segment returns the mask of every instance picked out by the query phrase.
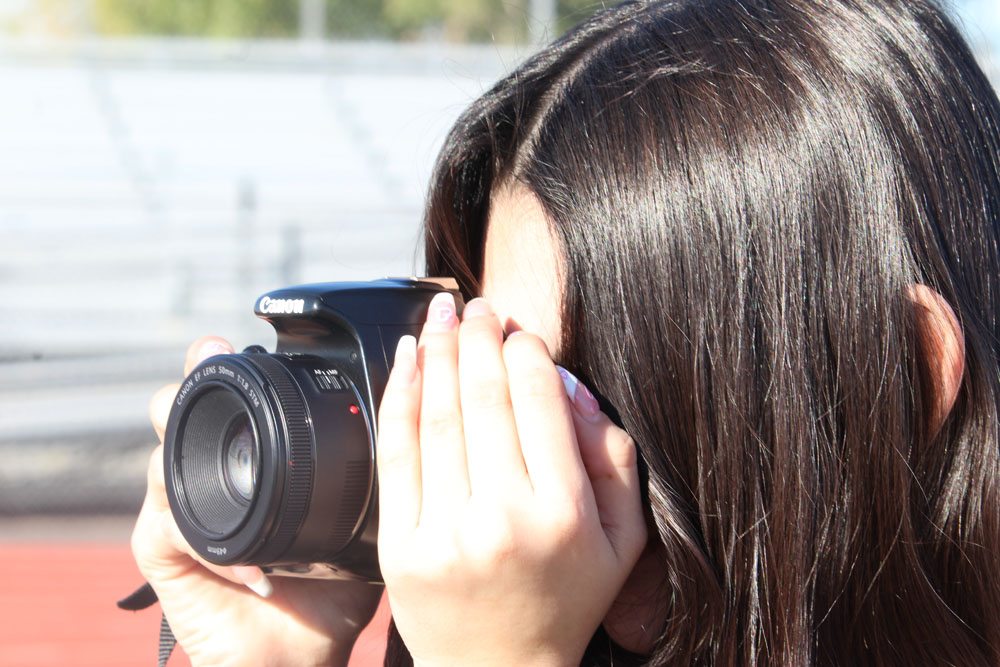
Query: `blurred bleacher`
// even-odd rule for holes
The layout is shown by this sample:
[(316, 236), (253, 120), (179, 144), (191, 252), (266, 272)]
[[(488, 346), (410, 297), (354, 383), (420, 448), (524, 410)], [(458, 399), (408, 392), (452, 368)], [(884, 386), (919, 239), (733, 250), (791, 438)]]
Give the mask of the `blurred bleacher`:
[(250, 314), (256, 296), (269, 289), (299, 282), (358, 279), (419, 273), (418, 236), (423, 195), (437, 149), (458, 113), (516, 61), (518, 53), (493, 46), (469, 46), (276, 42), (228, 43), (144, 40), (79, 42), (74, 44), (0, 43), (0, 272), (0, 301), (5, 305), (0, 332), (0, 515), (131, 512), (139, 506), (148, 454), (156, 442), (146, 416), (148, 398), (161, 384), (178, 380), (188, 342), (209, 332), (229, 337), (238, 347), (257, 342), (273, 347), (273, 332)]

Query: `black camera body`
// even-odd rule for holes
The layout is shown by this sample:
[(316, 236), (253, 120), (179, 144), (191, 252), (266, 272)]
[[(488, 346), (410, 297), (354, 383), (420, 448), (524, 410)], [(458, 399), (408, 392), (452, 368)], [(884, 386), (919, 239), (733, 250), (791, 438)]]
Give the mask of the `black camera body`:
[(451, 291), (462, 304), (455, 280), (423, 278), (306, 285), (269, 292), (258, 299), (254, 311), (278, 332), (275, 354), (255, 346), (239, 354), (213, 356), (200, 364), (182, 383), (169, 417), (164, 442), (164, 468), (167, 493), (172, 513), (184, 537), (200, 556), (219, 565), (258, 565), (270, 573), (381, 581), (377, 557), (377, 483), (375, 463), (378, 406), (385, 387), (397, 343), (403, 335), (419, 335), (431, 298), (440, 291)]

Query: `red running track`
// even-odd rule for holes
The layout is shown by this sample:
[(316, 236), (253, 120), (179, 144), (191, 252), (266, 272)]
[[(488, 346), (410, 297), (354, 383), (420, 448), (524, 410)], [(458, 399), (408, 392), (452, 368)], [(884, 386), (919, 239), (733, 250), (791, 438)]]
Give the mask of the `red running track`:
[[(158, 606), (138, 613), (118, 610), (115, 603), (143, 583), (126, 544), (39, 543), (0, 543), (0, 667), (155, 665), (159, 620)], [(383, 601), (375, 620), (360, 637), (351, 660), (351, 667), (367, 667), (381, 664), (384, 656), (384, 640), (388, 619), (387, 605)], [(191, 664), (178, 646), (169, 663), (173, 667)]]

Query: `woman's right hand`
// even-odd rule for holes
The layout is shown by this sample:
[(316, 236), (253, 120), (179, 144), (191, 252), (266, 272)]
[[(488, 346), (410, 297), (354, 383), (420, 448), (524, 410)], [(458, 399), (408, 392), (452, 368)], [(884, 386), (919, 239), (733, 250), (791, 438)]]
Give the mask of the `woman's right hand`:
[[(373, 616), (383, 589), (378, 586), (354, 581), (322, 581), (284, 577), (265, 578), (258, 567), (220, 567), (200, 560), (181, 535), (169, 509), (164, 483), (162, 443), (170, 408), (180, 385), (174, 384), (159, 389), (150, 403), (150, 418), (162, 444), (154, 451), (149, 465), (147, 493), (132, 536), (132, 550), (140, 571), (156, 592), (174, 634), (194, 665), (294, 665), (301, 664), (346, 665), (356, 638)], [(207, 336), (196, 341), (187, 352), (185, 376), (204, 358), (234, 351), (226, 340)]]

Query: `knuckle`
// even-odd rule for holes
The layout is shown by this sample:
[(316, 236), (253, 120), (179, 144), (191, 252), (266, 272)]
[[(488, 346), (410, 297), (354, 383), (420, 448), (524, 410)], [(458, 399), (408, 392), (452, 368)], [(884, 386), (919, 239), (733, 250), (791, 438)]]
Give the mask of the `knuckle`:
[(164, 486), (163, 453), (162, 445), (156, 448), (152, 453), (150, 457), (147, 469), (147, 482), (151, 490)]
[(564, 385), (557, 375), (554, 365), (543, 344), (539, 339), (537, 344), (520, 344), (521, 340), (529, 336), (517, 336), (514, 342), (506, 343), (503, 351), (505, 364), (510, 384), (518, 386), (518, 391), (532, 397), (545, 398), (561, 398), (565, 393)]
[(409, 561), (399, 553), (404, 550), (397, 547), (390, 540), (383, 537), (383, 533), (379, 532), (379, 541), (381, 545), (378, 551), (378, 555), (379, 567), (384, 580), (391, 583), (398, 578), (405, 577), (408, 571)]
[(462, 548), (464, 560), (474, 569), (480, 571), (494, 570), (500, 565), (511, 560), (522, 550), (522, 541), (519, 536), (518, 530), (510, 519), (503, 517), (498, 517), (485, 523), (468, 535)]
[(547, 359), (549, 358), (549, 352), (543, 340), (539, 337), (533, 334), (525, 332), (520, 332), (515, 336), (508, 337), (504, 343), (503, 350), (505, 357), (509, 355), (515, 359), (522, 359), (538, 357), (540, 355)]
[(133, 558), (141, 572), (148, 580), (150, 577), (150, 564), (155, 562), (162, 549), (162, 546), (156, 535), (159, 514), (151, 509), (144, 506), (140, 512), (132, 531), (129, 543)]
[(434, 587), (443, 581), (454, 580), (457, 569), (463, 564), (461, 559), (446, 535), (438, 537), (431, 542), (415, 543), (404, 541), (394, 545), (383, 554), (383, 549), (379, 549), (379, 564), (384, 581), (392, 588)]
[(391, 476), (395, 473), (409, 470), (416, 462), (413, 456), (406, 451), (393, 447), (384, 445), (377, 448), (377, 465), (380, 471), (383, 476)]
[(452, 412), (434, 412), (421, 416), (421, 431), (426, 435), (434, 437), (443, 437), (452, 436), (462, 431), (462, 421), (460, 415)]
[(146, 536), (141, 524), (141, 517), (134, 526), (130, 538), (130, 547), (134, 559), (140, 566), (143, 562), (146, 551)]
[(449, 550), (442, 556), (428, 561), (421, 572), (422, 578), (429, 582), (437, 582), (446, 581), (453, 576), (456, 571), (461, 565), (461, 561), (453, 555), (455, 553)]
[(150, 399), (148, 408), (150, 420), (155, 427), (161, 430), (165, 429), (171, 407), (180, 385), (178, 384), (170, 384), (160, 388), (154, 393)]
[(453, 333), (449, 332), (427, 331), (429, 332), (423, 332), (419, 340), (418, 350), (418, 354), (425, 359), (453, 359), (455, 352), (455, 338)]
[(647, 544), (649, 537), (649, 531), (645, 521), (640, 514), (631, 526), (630, 537), (628, 545), (630, 549), (630, 553), (637, 559)]
[(386, 390), (381, 402), (378, 407), (378, 420), (380, 431), (393, 425), (397, 425), (409, 422), (413, 417), (413, 410), (408, 404), (405, 396), (402, 396), (390, 386)]
[(526, 368), (516, 373), (518, 390), (524, 396), (531, 399), (562, 400), (565, 395), (565, 390), (563, 384), (543, 367), (539, 365), (533, 368)]
[(481, 410), (492, 410), (505, 408), (510, 405), (509, 393), (506, 386), (498, 381), (483, 380), (475, 382), (467, 390), (464, 401), (468, 402), (469, 407)]
[(546, 532), (550, 544), (556, 547), (561, 547), (576, 542), (585, 531), (587, 514), (579, 503), (566, 502), (557, 505), (552, 508), (548, 516), (548, 524)]
[(499, 329), (499, 321), (496, 315), (488, 315), (465, 320), (461, 323), (459, 332), (462, 339), (492, 339), (496, 337)]
[(610, 454), (615, 465), (621, 468), (629, 468), (638, 466), (638, 453), (636, 444), (632, 437), (621, 431), (621, 437), (612, 439), (612, 443), (609, 449)]

